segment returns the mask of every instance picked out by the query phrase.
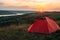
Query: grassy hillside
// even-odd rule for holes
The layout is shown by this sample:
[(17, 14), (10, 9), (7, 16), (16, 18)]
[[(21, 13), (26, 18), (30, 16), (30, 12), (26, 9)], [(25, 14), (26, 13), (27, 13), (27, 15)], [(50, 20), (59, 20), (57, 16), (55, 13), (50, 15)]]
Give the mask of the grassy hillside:
[[(22, 16), (8, 17), (5, 18), (4, 16), (3, 19), (2, 18), (0, 18), (0, 21), (1, 23), (0, 23), (0, 40), (60, 40), (60, 30), (56, 31), (56, 32), (49, 35), (46, 35), (47, 34), (29, 33), (27, 32), (27, 29), (35, 20), (38, 19), (40, 16), (39, 14), (36, 14), (36, 13), (35, 14), (23, 15)], [(58, 25), (60, 25), (60, 13), (47, 13), (45, 14), (47, 16), (54, 19), (58, 23)], [(8, 21), (8, 22), (5, 22), (5, 21)], [(3, 21), (4, 21), (4, 24)], [(6, 19), (4, 20), (4, 19)], [(10, 21), (9, 20), (10, 20)]]

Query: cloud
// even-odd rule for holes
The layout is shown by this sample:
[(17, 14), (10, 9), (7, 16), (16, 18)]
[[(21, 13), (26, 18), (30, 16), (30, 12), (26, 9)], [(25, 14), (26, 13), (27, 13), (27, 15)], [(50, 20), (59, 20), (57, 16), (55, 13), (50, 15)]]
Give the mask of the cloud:
[(10, 8), (15, 9), (13, 8), (18, 9), (33, 9), (37, 6), (41, 7), (40, 6), (42, 2), (43, 3), (46, 5), (46, 9), (52, 10), (55, 9), (53, 10), (58, 9), (59, 11), (60, 7), (60, 0), (0, 0), (0, 9), (4, 8), (5, 9), (9, 9)]
[(5, 6), (3, 5), (5, 4), (0, 2), (0, 6)]
[(2, 5), (4, 4), (0, 2), (0, 5)]

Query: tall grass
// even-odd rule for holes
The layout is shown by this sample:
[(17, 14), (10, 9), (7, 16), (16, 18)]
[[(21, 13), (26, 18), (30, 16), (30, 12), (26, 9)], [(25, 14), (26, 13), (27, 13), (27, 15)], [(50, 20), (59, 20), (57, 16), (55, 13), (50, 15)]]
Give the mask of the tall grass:
[[(17, 21), (14, 21), (14, 22), (12, 21), (12, 22), (9, 22), (10, 24), (9, 25), (3, 25), (3, 27), (2, 26), (0, 26), (0, 40), (60, 40), (60, 31), (58, 30), (58, 31), (56, 31), (56, 32), (49, 35), (46, 35), (47, 34), (29, 33), (29, 32), (27, 32), (28, 27), (37, 19), (38, 19), (38, 17), (41, 17), (38, 14), (33, 14), (33, 15), (19, 16), (14, 18), (13, 20), (17, 20)], [(58, 14), (55, 15), (55, 14), (48, 14), (48, 15), (46, 14), (47, 16), (49, 16), (50, 18), (53, 18), (60, 25), (60, 16)], [(18, 19), (18, 20), (17, 19)], [(7, 24), (7, 23), (6, 24)]]

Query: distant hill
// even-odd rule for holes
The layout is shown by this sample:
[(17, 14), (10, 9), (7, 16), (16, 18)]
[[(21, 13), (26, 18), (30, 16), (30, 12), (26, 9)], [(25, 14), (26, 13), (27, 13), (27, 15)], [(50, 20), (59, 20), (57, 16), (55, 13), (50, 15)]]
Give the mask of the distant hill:
[(32, 13), (36, 11), (15, 11), (9, 10), (11, 11), (7, 10), (0, 10), (0, 15), (8, 14), (12, 14), (21, 13)]

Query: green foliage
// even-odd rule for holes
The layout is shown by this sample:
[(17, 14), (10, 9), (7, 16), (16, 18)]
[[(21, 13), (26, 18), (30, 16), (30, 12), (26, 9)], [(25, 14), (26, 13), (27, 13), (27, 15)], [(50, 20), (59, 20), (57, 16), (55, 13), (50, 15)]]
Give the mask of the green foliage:
[[(27, 28), (37, 19), (38, 19), (39, 15), (37, 14), (33, 14), (35, 15), (26, 15), (20, 16), (8, 17), (4, 17), (0, 18), (0, 40), (60, 40), (60, 31), (56, 31), (56, 32), (48, 35), (44, 34), (32, 33), (27, 32)], [(46, 15), (56, 20), (56, 21), (60, 26), (60, 15), (59, 17), (57, 13), (56, 15), (54, 14), (55, 15), (51, 14)], [(13, 27), (13, 25), (14, 25), (14, 26)], [(22, 26), (21, 27), (21, 25), (22, 25)]]

